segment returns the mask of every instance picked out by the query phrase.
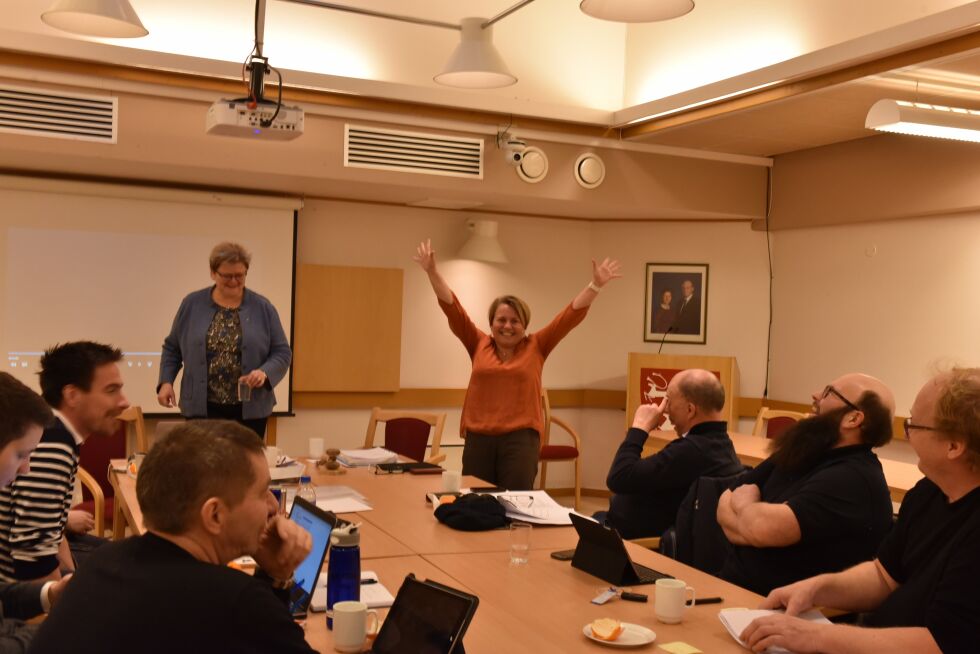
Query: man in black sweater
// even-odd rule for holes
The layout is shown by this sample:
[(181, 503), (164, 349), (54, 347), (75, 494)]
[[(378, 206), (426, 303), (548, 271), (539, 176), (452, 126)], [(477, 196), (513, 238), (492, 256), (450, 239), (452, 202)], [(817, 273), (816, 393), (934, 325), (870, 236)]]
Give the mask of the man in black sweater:
[[(756, 619), (741, 635), (756, 652), (774, 645), (798, 652), (862, 653), (911, 652), (918, 654), (973, 654), (980, 644), (980, 595), (976, 592), (980, 582), (980, 438), (980, 368), (964, 368), (935, 376), (919, 391), (905, 425), (906, 437), (919, 458), (918, 466), (925, 476), (903, 499), (897, 523), (878, 550), (876, 558), (835, 574), (823, 574), (770, 592), (762, 607), (773, 609), (785, 607), (785, 614)], [(869, 612), (862, 623), (869, 628), (813, 623), (791, 617), (816, 605), (853, 612)]]
[[(269, 489), (270, 477), (260, 438), (252, 431), (231, 421), (192, 421), (177, 427), (154, 446), (141, 465), (137, 480), (137, 496), (148, 533), (98, 548), (73, 578), (61, 601), (41, 627), (31, 647), (31, 653), (104, 653), (113, 641), (122, 649), (151, 653), (187, 651), (253, 653), (313, 653), (286, 606), (293, 573), (311, 549), (311, 535), (283, 516), (276, 515), (277, 505)], [(229, 561), (250, 554), (260, 566), (254, 577), (226, 566)]]
[(871, 448), (883, 446), (891, 439), (894, 404), (892, 393), (879, 379), (856, 373), (842, 376), (813, 395), (814, 416), (801, 420), (774, 441), (772, 455), (740, 480), (741, 485), (721, 495), (716, 516), (731, 546), (718, 576), (763, 595), (775, 588), (822, 572), (836, 572), (871, 558), (892, 525), (892, 504), (880, 463)]
[[(692, 369), (675, 374), (668, 386), (666, 396), (660, 405), (644, 404), (637, 409), (632, 426), (618, 450), (607, 477), (607, 486), (613, 492), (608, 513), (604, 516), (606, 524), (616, 528), (626, 539), (660, 535), (674, 523), (678, 507), (693, 482), (702, 476), (727, 476), (743, 470), (727, 432), (727, 425), (722, 418), (725, 396), (724, 389), (716, 375), (706, 370)], [(669, 417), (679, 437), (656, 454), (643, 458), (642, 449), (651, 429), (658, 427), (666, 413)]]

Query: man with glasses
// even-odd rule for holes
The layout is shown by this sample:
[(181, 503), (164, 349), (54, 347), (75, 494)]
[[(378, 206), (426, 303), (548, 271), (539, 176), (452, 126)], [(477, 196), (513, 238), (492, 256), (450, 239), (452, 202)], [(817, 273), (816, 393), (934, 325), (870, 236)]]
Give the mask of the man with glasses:
[(740, 481), (741, 485), (724, 493), (719, 500), (717, 519), (731, 545), (719, 576), (763, 595), (776, 587), (825, 572), (836, 572), (871, 558), (892, 525), (892, 508), (889, 491), (879, 461), (871, 449), (886, 444), (891, 438), (894, 401), (891, 391), (879, 380), (864, 374), (847, 374), (812, 395), (815, 415), (800, 421), (771, 443), (771, 456)]
[[(874, 561), (866, 561), (838, 574), (825, 574), (774, 590), (763, 603), (763, 608), (786, 608), (786, 614), (757, 619), (741, 635), (756, 652), (774, 645), (798, 652), (902, 652), (959, 654), (976, 651), (980, 636), (980, 556), (980, 420), (980, 368), (964, 368), (941, 374), (932, 379), (919, 391), (904, 429), (919, 459), (919, 467), (925, 476), (904, 498), (896, 526), (883, 542)], [(867, 613), (862, 624), (876, 629), (809, 623), (793, 616), (816, 605)]]

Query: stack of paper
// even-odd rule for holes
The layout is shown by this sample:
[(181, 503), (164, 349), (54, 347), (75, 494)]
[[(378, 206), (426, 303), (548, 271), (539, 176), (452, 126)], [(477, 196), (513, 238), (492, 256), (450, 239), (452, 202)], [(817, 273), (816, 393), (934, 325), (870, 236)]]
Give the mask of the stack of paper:
[(362, 467), (374, 465), (381, 463), (392, 463), (397, 461), (398, 455), (392, 451), (379, 447), (367, 449), (358, 449), (342, 450), (337, 460), (343, 465), (347, 467)]
[[(360, 601), (366, 603), (369, 608), (379, 608), (390, 607), (393, 603), (395, 598), (385, 586), (380, 583), (377, 573), (371, 571), (363, 571), (361, 574)], [(318, 612), (326, 611), (327, 599), (326, 595), (327, 573), (323, 572), (320, 576), (310, 604), (310, 610)]]
[(317, 501), (317, 506), (323, 510), (330, 511), (337, 514), (370, 511), (372, 508), (365, 497), (350, 487), (337, 485), (321, 486), (316, 487)]
[[(316, 504), (318, 508), (338, 514), (370, 511), (372, 509), (365, 496), (348, 486), (336, 485), (316, 486), (316, 492), (317, 500)], [(290, 488), (287, 493), (286, 511), (291, 511), (292, 504), (296, 494), (296, 489)]]
[(270, 476), (273, 481), (278, 481), (286, 479), (297, 479), (306, 474), (306, 465), (284, 455), (277, 458), (277, 466), (269, 468), (270, 472)]
[[(783, 612), (763, 609), (728, 608), (719, 611), (719, 618), (732, 637), (744, 647), (747, 645), (740, 639), (740, 635), (749, 624), (757, 618)], [(829, 623), (831, 622), (816, 609), (799, 614), (799, 618), (817, 623)], [(766, 654), (793, 654), (788, 650), (778, 647), (770, 647), (766, 650)]]
[(504, 507), (507, 516), (512, 519), (525, 522), (548, 525), (570, 525), (571, 521), (569, 517), (570, 509), (559, 504), (543, 490), (535, 491), (510, 491), (493, 494)]

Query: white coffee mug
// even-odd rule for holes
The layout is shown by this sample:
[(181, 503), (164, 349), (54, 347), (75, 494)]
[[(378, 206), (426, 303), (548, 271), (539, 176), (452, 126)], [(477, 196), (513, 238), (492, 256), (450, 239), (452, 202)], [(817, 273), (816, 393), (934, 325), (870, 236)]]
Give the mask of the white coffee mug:
[(280, 448), (273, 446), (267, 446), (264, 448), (264, 452), (268, 467), (276, 467), (278, 458), (280, 455)]
[(325, 447), (323, 438), (309, 438), (309, 457), (313, 459), (319, 459), (324, 453)]
[(442, 474), (442, 479), (443, 491), (448, 492), (459, 492), (461, 484), (461, 471), (445, 470)]
[(659, 621), (668, 624), (676, 624), (681, 622), (685, 610), (695, 604), (695, 593), (694, 588), (687, 585), (683, 580), (665, 578), (656, 580), (655, 587), (655, 615)]
[[(364, 602), (356, 601), (344, 601), (335, 603), (332, 610), (333, 622), (333, 637), (334, 649), (339, 652), (362, 652), (367, 636), (376, 636), (379, 626), (379, 620), (377, 612), (369, 609)], [(368, 623), (373, 621), (372, 626), (368, 627)]]

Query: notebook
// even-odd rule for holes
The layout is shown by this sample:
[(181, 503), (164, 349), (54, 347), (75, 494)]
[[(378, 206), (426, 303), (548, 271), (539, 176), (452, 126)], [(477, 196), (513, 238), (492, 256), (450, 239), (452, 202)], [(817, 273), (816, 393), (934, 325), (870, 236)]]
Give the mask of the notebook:
[(320, 509), (306, 500), (297, 496), (294, 501), (290, 513), (290, 519), (310, 533), (312, 538), (312, 547), (310, 553), (294, 572), (295, 583), (291, 592), (289, 606), (291, 613), (295, 616), (306, 616), (330, 542), (330, 535), (338, 520), (334, 514)]
[(595, 576), (609, 583), (619, 586), (650, 584), (661, 578), (671, 578), (668, 575), (633, 562), (628, 553), (621, 537), (615, 529), (603, 525), (591, 519), (570, 512), (571, 521), (579, 536), (579, 541), (572, 560), (572, 566)]

